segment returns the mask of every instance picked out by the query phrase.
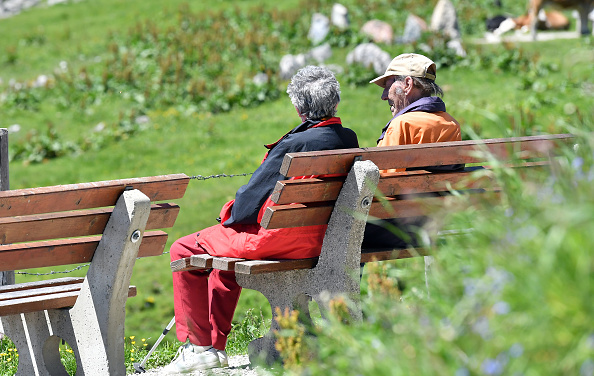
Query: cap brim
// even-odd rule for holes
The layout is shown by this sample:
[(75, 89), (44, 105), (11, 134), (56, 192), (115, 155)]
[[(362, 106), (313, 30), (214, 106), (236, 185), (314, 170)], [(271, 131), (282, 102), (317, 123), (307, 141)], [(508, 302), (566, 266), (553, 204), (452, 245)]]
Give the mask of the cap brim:
[(388, 78), (393, 76), (392, 74), (386, 75), (387, 74), (380, 76), (370, 81), (369, 83), (374, 83), (379, 86), (383, 88), (385, 87), (385, 83)]

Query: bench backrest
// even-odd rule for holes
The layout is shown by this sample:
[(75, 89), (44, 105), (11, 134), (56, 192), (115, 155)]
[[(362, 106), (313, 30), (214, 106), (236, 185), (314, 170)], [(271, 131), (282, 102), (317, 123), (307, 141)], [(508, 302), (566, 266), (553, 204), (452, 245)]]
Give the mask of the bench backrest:
[(176, 199), (183, 197), (190, 178), (184, 174), (168, 175), (36, 188), (12, 190), (0, 192), (0, 271), (25, 269), (90, 262), (116, 202), (125, 190), (137, 189), (146, 195), (152, 203), (149, 217), (138, 255), (142, 257), (162, 254), (168, 235), (162, 231), (147, 231), (172, 227), (180, 209), (175, 203), (160, 203), (160, 201)]
[[(378, 219), (412, 217), (424, 214), (427, 207), (440, 202), (450, 189), (465, 190), (498, 191), (497, 187), (488, 179), (469, 179), (474, 171), (480, 168), (487, 168), (496, 163), (504, 162), (513, 167), (541, 167), (549, 164), (548, 160), (562, 142), (572, 139), (571, 134), (463, 141), (387, 147), (376, 147), (313, 152), (291, 153), (286, 155), (280, 172), (288, 178), (293, 177), (317, 175), (347, 174), (356, 160), (371, 160), (380, 170), (399, 169), (416, 169), (411, 171), (381, 174), (376, 197), (371, 205), (369, 215)], [(280, 205), (267, 208), (262, 220), (261, 226), (269, 229), (327, 224), (344, 181), (345, 177), (325, 177), (312, 179), (301, 179), (278, 181), (271, 200)], [(466, 169), (454, 172), (431, 172), (421, 169), (428, 166), (440, 166), (466, 163)]]

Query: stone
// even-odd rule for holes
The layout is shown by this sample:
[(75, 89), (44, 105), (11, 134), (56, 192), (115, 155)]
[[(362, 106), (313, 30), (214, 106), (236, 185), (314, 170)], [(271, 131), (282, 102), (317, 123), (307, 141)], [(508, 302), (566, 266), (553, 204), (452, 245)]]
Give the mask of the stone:
[[(312, 48), (308, 54), (310, 58), (320, 64), (327, 60), (328, 59), (332, 56), (332, 51), (331, 47), (329, 43), (325, 43), (325, 44)], [(305, 59), (308, 60), (310, 59)]]
[(415, 15), (410, 14), (407, 18), (405, 25), (404, 32), (401, 40), (403, 44), (404, 43), (412, 43), (417, 41), (420, 39), (423, 32), (428, 30), (427, 23), (421, 18)]
[(391, 55), (375, 44), (371, 43), (365, 43), (357, 46), (347, 55), (346, 59), (347, 65), (360, 64), (366, 67), (373, 67), (375, 73), (379, 75), (383, 74), (388, 66), (392, 59)]
[(338, 3), (334, 3), (331, 14), (331, 20), (332, 24), (341, 30), (347, 29), (350, 25), (348, 10), (344, 5)]
[(329, 19), (325, 15), (318, 13), (314, 13), (312, 17), (312, 22), (308, 34), (308, 38), (314, 45), (318, 44), (324, 40), (329, 33), (330, 23)]
[(430, 29), (435, 32), (440, 32), (450, 39), (455, 39), (460, 38), (460, 34), (456, 11), (451, 1), (449, 0), (439, 0), (435, 8), (431, 18)]
[(447, 42), (446, 46), (450, 49), (454, 50), (458, 56), (462, 57), (466, 57), (467, 53), (462, 45), (461, 39), (457, 38), (458, 39), (453, 39)]
[(307, 65), (307, 56), (304, 54), (293, 55), (289, 54), (282, 57), (279, 66), (280, 70), (279, 74), (281, 79), (289, 79), (301, 68)]
[(259, 72), (252, 78), (252, 82), (256, 85), (258, 86), (262, 86), (268, 83), (269, 79), (268, 75), (267, 74), (263, 72)]
[(378, 20), (370, 20), (365, 23), (361, 29), (361, 32), (371, 37), (372, 41), (376, 43), (382, 43), (391, 44), (394, 38), (393, 35), (393, 30), (392, 26), (385, 22)]
[(335, 64), (328, 64), (323, 66), (330, 70), (336, 75), (339, 75), (344, 74), (344, 69), (341, 65)]

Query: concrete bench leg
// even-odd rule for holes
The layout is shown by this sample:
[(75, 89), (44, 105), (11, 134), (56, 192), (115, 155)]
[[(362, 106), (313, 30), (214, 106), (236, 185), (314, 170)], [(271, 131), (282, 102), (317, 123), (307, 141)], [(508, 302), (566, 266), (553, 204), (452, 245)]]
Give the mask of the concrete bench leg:
[(360, 270), (361, 248), (365, 227), (368, 215), (379, 178), (379, 169), (370, 161), (357, 161), (353, 166), (347, 177), (337, 200), (328, 225), (318, 263), (313, 271), (309, 292), (319, 304), (327, 310), (331, 300), (338, 296), (346, 296), (352, 304), (349, 308), (353, 319), (361, 319), (360, 298)]
[[(274, 307), (280, 307), (283, 312), (286, 306), (291, 310), (299, 307), (301, 313), (311, 321), (308, 304), (310, 296), (317, 302), (323, 315), (328, 311), (330, 301), (337, 296), (347, 296), (352, 304), (348, 307), (354, 320), (362, 317), (360, 306), (360, 282), (359, 273), (362, 241), (367, 217), (379, 178), (378, 168), (371, 161), (360, 161), (355, 163), (348, 176), (337, 200), (325, 236), (319, 260), (314, 269), (279, 272), (256, 275), (246, 275), (236, 274), (236, 280), (242, 287), (257, 290), (268, 298), (274, 315)], [(265, 359), (269, 364), (280, 357), (274, 346), (275, 342), (274, 331), (280, 329), (273, 317), (270, 332), (264, 337), (251, 342), (249, 348), (250, 360)]]
[[(68, 374), (60, 361), (60, 357), (57, 346), (56, 346), (54, 355), (48, 346), (46, 349), (46, 343), (51, 340), (52, 334), (48, 325), (44, 311), (40, 311), (21, 315), (21, 314), (2, 317), (2, 324), (5, 330), (5, 334), (12, 340), (16, 347), (19, 355), (19, 362), (16, 376), (28, 376), (32, 375), (47, 376), (57, 375), (62, 376), (67, 376)], [(57, 358), (58, 364), (51, 361)], [(47, 360), (44, 355), (48, 356)]]
[(270, 330), (264, 337), (256, 339), (249, 344), (249, 355), (251, 363), (264, 361), (268, 364), (272, 364), (276, 360), (280, 359), (280, 355), (275, 347), (276, 339), (274, 333), (280, 329), (278, 324), (274, 318), (275, 314), (275, 308), (279, 307), (284, 314), (285, 307), (291, 311), (295, 309), (299, 310), (302, 315), (310, 320), (309, 309), (308, 305), (310, 298), (306, 295), (307, 287), (311, 282), (311, 270), (297, 270), (284, 272), (250, 275), (236, 274), (236, 279), (239, 285), (243, 287), (259, 291), (268, 299), (271, 307), (273, 316)]
[[(51, 334), (44, 311), (25, 314), (27, 321), (27, 328), (33, 352), (29, 357), (20, 355), (18, 375), (28, 376), (37, 375), (32, 367), (36, 363), (39, 376), (60, 376), (67, 375), (56, 353), (60, 338), (66, 340), (72, 348), (77, 360), (77, 376), (125, 376), (124, 336), (125, 308), (132, 271), (150, 211), (150, 199), (139, 190), (129, 190), (121, 195), (107, 224), (74, 307), (70, 309), (49, 310), (48, 315), (51, 326)], [(20, 320), (20, 315), (2, 317), (2, 325), (7, 334), (15, 343), (20, 354), (28, 353), (25, 328)]]

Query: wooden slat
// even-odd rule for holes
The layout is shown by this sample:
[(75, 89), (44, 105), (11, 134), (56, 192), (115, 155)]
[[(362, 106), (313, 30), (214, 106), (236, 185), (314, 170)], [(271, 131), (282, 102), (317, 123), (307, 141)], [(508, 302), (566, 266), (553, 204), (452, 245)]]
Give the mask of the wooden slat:
[(493, 180), (486, 176), (479, 179), (472, 178), (472, 173), (473, 169), (466, 171), (443, 173), (430, 173), (423, 171), (413, 171), (400, 173), (382, 174), (377, 189), (378, 193), (384, 196), (392, 196), (396, 195), (420, 193), (441, 192), (451, 189), (476, 189), (489, 187), (493, 185)]
[(212, 261), (212, 268), (221, 270), (226, 271), (233, 271), (235, 268), (235, 264), (238, 262), (244, 261), (246, 260), (241, 258), (219, 257), (214, 257)]
[(126, 187), (130, 187), (140, 190), (153, 201), (162, 201), (182, 198), (189, 182), (189, 177), (184, 174), (167, 175), (86, 183), (22, 189), (0, 192), (0, 217), (17, 216), (94, 208), (110, 206), (114, 206), (117, 200)]
[(27, 290), (32, 289), (49, 287), (59, 285), (64, 285), (82, 283), (85, 279), (81, 277), (64, 277), (62, 278), (57, 278), (53, 279), (30, 282), (21, 283), (9, 285), (0, 286), (0, 294), (10, 292), (14, 292)]
[[(468, 167), (463, 171), (436, 173), (419, 170), (394, 173), (382, 173), (378, 185), (378, 192), (385, 196), (391, 196), (399, 194), (421, 193), (446, 191), (450, 186), (455, 189), (475, 189), (493, 187), (493, 179), (488, 176), (483, 176), (479, 179), (474, 177), (474, 172), (478, 170), (491, 170), (491, 166)], [(341, 177), (286, 180), (277, 182), (276, 186), (271, 197), (272, 201), (278, 204), (305, 203), (332, 201), (336, 200), (346, 176)], [(549, 166), (549, 161), (523, 163), (516, 165), (506, 165), (506, 167), (517, 169), (527, 169), (534, 170)]]
[(192, 266), (190, 262), (190, 258), (188, 257), (189, 258), (184, 258), (172, 261), (170, 264), (171, 271), (174, 272), (188, 271), (189, 270), (197, 269), (197, 267)]
[(235, 263), (235, 272), (241, 274), (257, 274), (282, 271), (306, 269), (311, 269), (317, 264), (317, 258), (307, 258), (309, 259), (285, 260), (250, 260), (238, 262)]
[[(64, 239), (42, 242), (26, 243), (7, 245), (0, 245), (0, 271), (18, 270), (43, 267), (84, 263), (90, 262), (100, 240), (101, 236), (93, 236), (93, 237), (70, 239)], [(164, 231), (152, 231), (150, 232), (145, 232), (139, 250), (138, 257), (144, 257), (162, 255), (168, 236)]]
[(39, 296), (44, 296), (59, 293), (77, 292), (80, 290), (82, 282), (74, 284), (56, 285), (48, 287), (42, 287), (34, 289), (23, 290), (12, 292), (7, 292), (0, 294), (0, 302), (20, 299), (27, 298), (31, 298)]
[(426, 249), (418, 248), (412, 248), (408, 249), (400, 249), (378, 250), (366, 250), (362, 251), (361, 256), (361, 262), (364, 263), (376, 261), (394, 260), (399, 259), (409, 258), (429, 255), (429, 253)]
[(278, 181), (271, 196), (271, 200), (278, 204), (284, 204), (310, 202), (320, 202), (334, 200), (337, 198), (346, 176), (344, 177), (306, 179), (302, 179)]
[(207, 269), (212, 268), (213, 256), (206, 254), (201, 254), (199, 255), (195, 255), (185, 258), (175, 260), (170, 263), (170, 267), (172, 272), (178, 272), (199, 269)]
[[(334, 208), (332, 201), (327, 203), (312, 205), (294, 204), (273, 206), (267, 208), (262, 218), (261, 226), (267, 229), (286, 228), (328, 224), (329, 219)], [(389, 197), (384, 198), (380, 201), (374, 201), (370, 209), (369, 216), (381, 219), (392, 218), (406, 218), (419, 216), (429, 214), (435, 207), (442, 206), (445, 199), (452, 196), (448, 195), (441, 197), (427, 197), (423, 198), (415, 196), (407, 197), (403, 195), (397, 198)], [(458, 201), (467, 205), (480, 203), (480, 197), (487, 195), (478, 192), (468, 195), (469, 199), (459, 200)], [(497, 191), (485, 191), (489, 196), (484, 198), (497, 198)]]
[(292, 227), (296, 227), (328, 224), (329, 219), (333, 210), (334, 203), (325, 203), (327, 204), (311, 206), (300, 204), (281, 205), (268, 207), (265, 212), (260, 223), (263, 228), (270, 229)]
[[(5, 244), (61, 238), (102, 234), (114, 208), (108, 209), (98, 209), (74, 211), (70, 212), (0, 218), (0, 244)], [(152, 204), (146, 229), (168, 228), (173, 226), (180, 209), (176, 204)]]
[[(8, 315), (33, 312), (44, 310), (65, 308), (74, 306), (80, 291), (82, 284), (72, 284), (64, 286), (56, 286), (52, 292), (52, 288), (34, 289), (25, 290), (30, 293), (19, 298), (5, 299), (0, 295), (0, 316), (4, 316)], [(128, 292), (128, 297), (136, 296), (137, 290), (135, 286), (130, 286)], [(77, 290), (72, 288), (78, 286)]]
[(487, 191), (483, 193), (472, 193), (464, 196), (460, 200), (449, 195), (438, 197), (431, 197), (419, 199), (401, 200), (388, 197), (381, 201), (373, 201), (369, 213), (369, 217), (374, 217), (379, 219), (398, 218), (407, 218), (427, 215), (435, 211), (435, 208), (439, 208), (443, 207), (446, 200), (450, 200), (451, 207), (450, 210), (460, 210), (464, 207), (479, 204), (488, 200), (498, 200), (500, 196), (500, 192), (496, 191)]
[[(235, 263), (235, 272), (241, 274), (258, 274), (293, 270), (310, 269), (314, 267), (317, 263), (318, 258), (307, 258), (309, 259), (286, 260), (248, 260)], [(400, 249), (378, 250), (369, 251), (361, 254), (361, 262), (364, 263), (375, 261), (380, 261), (401, 259), (429, 255), (428, 251), (424, 249), (419, 249), (412, 248), (408, 249)]]
[(399, 168), (414, 168), (428, 166), (436, 166), (467, 163), (476, 163), (488, 161), (489, 157), (483, 153), (477, 154), (476, 150), (487, 150), (498, 159), (505, 160), (512, 158), (525, 159), (540, 157), (547, 157), (557, 146), (558, 142), (571, 140), (574, 136), (569, 134), (536, 136), (500, 139), (475, 140), (412, 145), (334, 150), (312, 152), (290, 153), (285, 156), (280, 172), (285, 176), (289, 177), (348, 173), (356, 157), (373, 161), (380, 170)]

